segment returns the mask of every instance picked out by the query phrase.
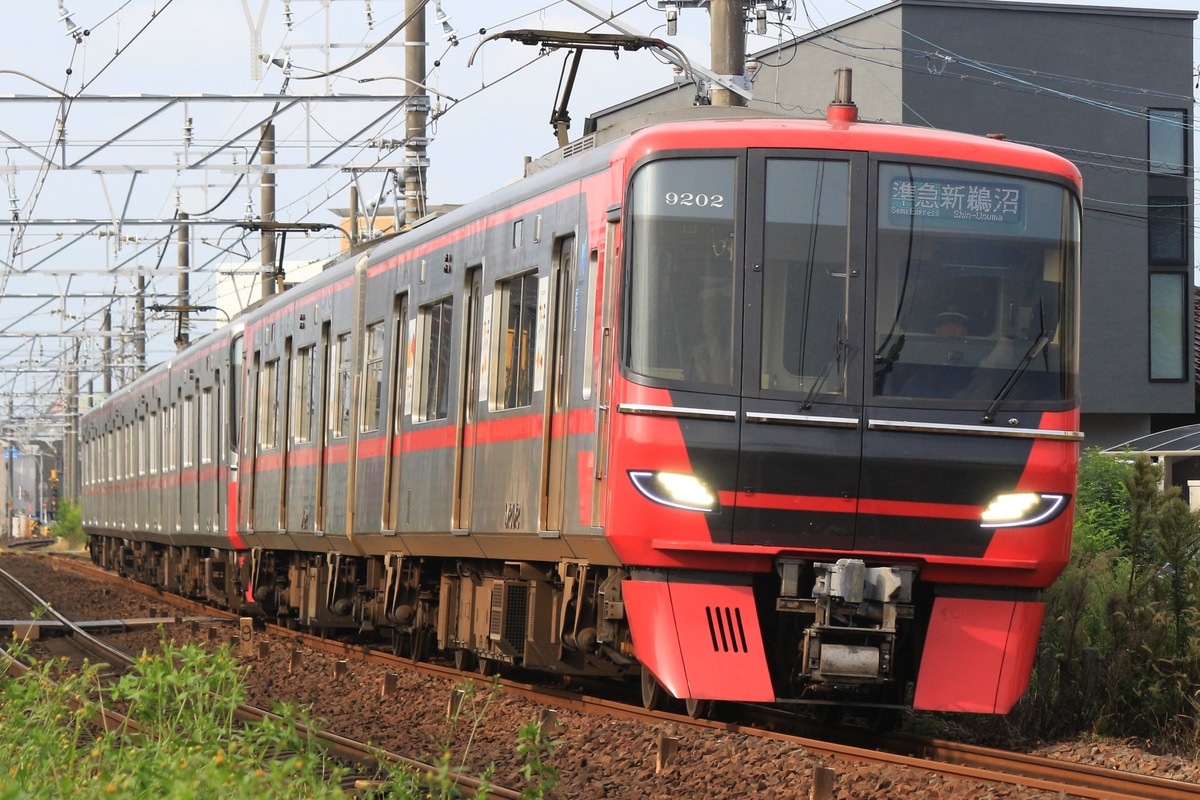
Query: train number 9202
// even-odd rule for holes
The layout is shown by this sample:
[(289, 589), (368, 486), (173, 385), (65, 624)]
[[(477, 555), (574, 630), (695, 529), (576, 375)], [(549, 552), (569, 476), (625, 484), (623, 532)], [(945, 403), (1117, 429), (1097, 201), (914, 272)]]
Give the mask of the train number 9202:
[(725, 196), (720, 194), (709, 194), (686, 192), (666, 192), (664, 196), (665, 205), (670, 206), (701, 207), (721, 208), (725, 207)]

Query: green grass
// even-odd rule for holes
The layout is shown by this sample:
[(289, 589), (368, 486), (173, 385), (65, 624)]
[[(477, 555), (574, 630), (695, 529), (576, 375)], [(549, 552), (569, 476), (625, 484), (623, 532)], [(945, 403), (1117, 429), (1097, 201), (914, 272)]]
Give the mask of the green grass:
[[(302, 708), (280, 706), (273, 709), (281, 718), (244, 726), (235, 722), (235, 710), (245, 695), (242, 669), (227, 647), (212, 652), (197, 644), (179, 646), (166, 641), (161, 654), (142, 654), (133, 669), (106, 687), (99, 679), (100, 666), (88, 664), (79, 674), (70, 671), (65, 660), (34, 662), (22, 646), (14, 644), (9, 653), (31, 667), (23, 675), (0, 678), (0, 800), (83, 798), (145, 798), (149, 800), (300, 798), (346, 798), (338, 783), (348, 775), (345, 768), (332, 762), (317, 744), (303, 740), (298, 725), (318, 727)], [(356, 791), (357, 798), (457, 797), (458, 793), (447, 766), (455, 760), (447, 749), (442, 755), (443, 773), (426, 778), (401, 768), (385, 768), (370, 787)], [(523, 729), (518, 746), (527, 759), (526, 774), (532, 782), (524, 796), (541, 799), (551, 790), (558, 777), (543, 759), (554, 750), (537, 729)], [(138, 729), (99, 730), (94, 723), (101, 707), (121, 710)], [(468, 722), (479, 725), (487, 705), (473, 714), (468, 703)], [(465, 689), (473, 700), (477, 691), (470, 685)]]

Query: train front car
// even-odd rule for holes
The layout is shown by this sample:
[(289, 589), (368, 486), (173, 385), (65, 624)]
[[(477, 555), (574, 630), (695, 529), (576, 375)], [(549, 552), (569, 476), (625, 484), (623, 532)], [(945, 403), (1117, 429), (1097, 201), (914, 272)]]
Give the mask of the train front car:
[(1079, 174), (1069, 162), (1041, 151), (990, 139), (857, 122), (757, 121), (666, 124), (634, 135), (613, 157), (628, 186), (620, 212), (623, 253), (617, 303), (610, 313), (617, 340), (599, 473), (607, 480), (606, 533), (631, 576), (623, 584), (623, 603), (643, 673), (643, 700), (652, 705), (663, 689), (694, 704), (709, 699), (912, 706), (921, 709), (1005, 714), (1028, 685), (1043, 612), (1040, 595), (1068, 560), (1080, 435), (1076, 386)]

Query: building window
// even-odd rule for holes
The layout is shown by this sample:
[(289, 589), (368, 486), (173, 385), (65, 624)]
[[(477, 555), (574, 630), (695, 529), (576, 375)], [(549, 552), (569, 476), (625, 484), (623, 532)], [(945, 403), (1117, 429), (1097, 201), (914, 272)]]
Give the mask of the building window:
[(1187, 378), (1188, 335), (1189, 331), (1187, 320), (1188, 290), (1185, 273), (1152, 273), (1150, 277), (1149, 327), (1150, 375), (1151, 381), (1181, 381)]
[(1187, 239), (1189, 231), (1188, 216), (1190, 208), (1186, 197), (1150, 197), (1148, 204), (1147, 220), (1148, 234), (1149, 262), (1153, 265), (1187, 265)]
[(502, 283), (500, 287), (502, 304), (504, 338), (502, 344), (503, 350), (500, 361), (502, 369), (498, 394), (499, 407), (507, 409), (532, 405), (538, 298), (538, 275), (530, 273)]
[(425, 306), (421, 310), (421, 320), (423, 324), (423, 375), (420, 418), (427, 421), (445, 419), (448, 415), (449, 376), (451, 361), (451, 341), (453, 309), (453, 298), (447, 298), (441, 301)]
[(1152, 175), (1186, 175), (1186, 135), (1187, 125), (1186, 112), (1181, 109), (1149, 109), (1147, 113), (1148, 125), (1148, 148), (1149, 170)]

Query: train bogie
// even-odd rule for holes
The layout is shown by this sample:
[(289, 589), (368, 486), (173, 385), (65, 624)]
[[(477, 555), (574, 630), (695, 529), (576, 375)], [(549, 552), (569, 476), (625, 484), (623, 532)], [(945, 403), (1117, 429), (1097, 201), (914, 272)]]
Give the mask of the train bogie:
[[(489, 198), (353, 254), (117, 393), (85, 420), (85, 519), (97, 562), (191, 595), (300, 626), (381, 634), (410, 656), (441, 649), (466, 662), (642, 680), (647, 691), (689, 700), (904, 702), (924, 708), (1005, 712), (1025, 688), (1041, 615), (1038, 597), (1066, 561), (1079, 436), (1076, 385), (1078, 174), (1065, 160), (1003, 142), (847, 121), (830, 122), (721, 119), (652, 126), (569, 158)], [(972, 680), (948, 680), (966, 653)]]

